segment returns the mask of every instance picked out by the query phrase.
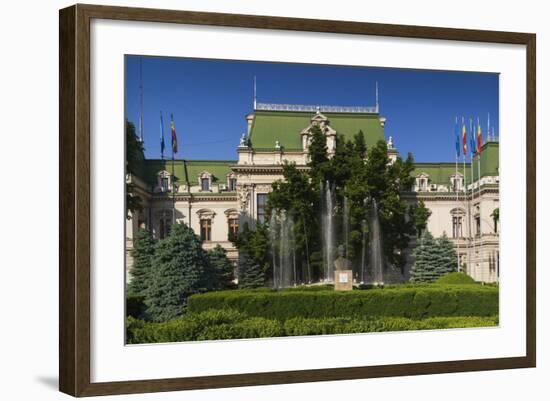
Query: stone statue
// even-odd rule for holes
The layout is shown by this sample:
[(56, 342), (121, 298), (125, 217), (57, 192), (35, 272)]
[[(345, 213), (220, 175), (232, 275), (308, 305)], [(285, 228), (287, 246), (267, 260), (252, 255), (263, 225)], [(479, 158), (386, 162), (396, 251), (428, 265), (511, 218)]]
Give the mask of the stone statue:
[(344, 247), (345, 246), (341, 245), (338, 248), (338, 254), (339, 254), (338, 258), (337, 258), (334, 263), (336, 271), (351, 270), (351, 261), (348, 259), (344, 257)]
[(394, 149), (393, 139), (390, 135), (387, 143), (388, 149)]
[(245, 134), (243, 133), (241, 136), (240, 140), (239, 147), (247, 147)]

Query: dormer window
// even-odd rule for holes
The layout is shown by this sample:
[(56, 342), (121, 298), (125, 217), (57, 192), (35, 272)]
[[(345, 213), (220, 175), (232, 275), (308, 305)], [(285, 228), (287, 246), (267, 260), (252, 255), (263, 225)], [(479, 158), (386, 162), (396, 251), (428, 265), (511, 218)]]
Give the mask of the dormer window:
[(428, 175), (424, 173), (416, 177), (416, 191), (420, 192), (424, 192), (428, 191), (429, 186), (428, 188), (429, 177)]
[(464, 189), (464, 180), (463, 175), (459, 174), (455, 174), (450, 177), (451, 184), (451, 188), (452, 192), (456, 192), (461, 191)]
[(209, 179), (207, 178), (201, 178), (201, 191), (208, 191), (210, 190)]
[(160, 171), (157, 175), (157, 187), (156, 192), (161, 192), (163, 193), (170, 192), (171, 188), (171, 174), (164, 170)]
[(209, 192), (211, 191), (212, 181), (212, 174), (208, 172), (204, 171), (199, 176), (199, 183), (201, 190), (201, 192)]
[(227, 175), (227, 190), (232, 192), (236, 191), (237, 181), (236, 175), (233, 173), (231, 173)]

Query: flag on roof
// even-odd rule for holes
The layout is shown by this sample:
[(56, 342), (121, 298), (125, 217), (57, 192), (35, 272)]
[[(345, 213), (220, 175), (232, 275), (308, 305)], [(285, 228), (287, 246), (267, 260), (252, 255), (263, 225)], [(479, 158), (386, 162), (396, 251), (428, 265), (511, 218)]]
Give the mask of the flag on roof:
[(173, 120), (173, 116), (171, 113), (171, 120), (170, 124), (171, 134), (171, 139), (172, 151), (175, 155), (178, 151), (177, 138), (176, 134), (175, 125)]
[(478, 119), (477, 134), (477, 152), (480, 156), (481, 155), (482, 141), (482, 136), (481, 127)]
[(472, 119), (470, 119), (470, 150), (472, 155), (475, 155), (476, 151), (476, 141), (474, 125)]
[(462, 139), (463, 155), (465, 156), (467, 153), (467, 133), (465, 125), (463, 121), (462, 128)]

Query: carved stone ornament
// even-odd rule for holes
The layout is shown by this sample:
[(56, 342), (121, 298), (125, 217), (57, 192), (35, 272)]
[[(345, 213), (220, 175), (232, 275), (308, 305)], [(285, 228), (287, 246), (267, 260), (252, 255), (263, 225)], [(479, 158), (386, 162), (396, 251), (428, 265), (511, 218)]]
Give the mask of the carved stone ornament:
[(249, 201), (250, 197), (250, 186), (246, 185), (245, 185), (238, 187), (238, 196), (240, 208), (241, 211), (245, 212), (248, 208)]

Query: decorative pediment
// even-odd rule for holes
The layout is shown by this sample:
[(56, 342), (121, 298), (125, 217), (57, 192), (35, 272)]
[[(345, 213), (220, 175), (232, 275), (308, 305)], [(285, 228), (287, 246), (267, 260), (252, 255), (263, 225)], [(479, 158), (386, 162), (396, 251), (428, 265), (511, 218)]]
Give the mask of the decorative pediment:
[(228, 219), (237, 219), (239, 216), (239, 211), (238, 213), (237, 209), (227, 209), (224, 213)]
[(200, 220), (207, 219), (212, 219), (214, 218), (216, 214), (213, 210), (209, 209), (201, 209), (196, 212)]
[(302, 147), (305, 152), (308, 149), (312, 139), (311, 132), (312, 128), (316, 127), (320, 128), (321, 132), (327, 137), (327, 147), (330, 154), (334, 153), (336, 144), (336, 131), (330, 126), (330, 122), (328, 118), (318, 110), (317, 110), (316, 114), (312, 117), (308, 126), (301, 131), (302, 143)]
[(330, 126), (330, 122), (328, 118), (323, 114), (319, 111), (317, 111), (310, 121), (312, 123), (301, 131), (301, 135), (311, 135), (311, 130), (314, 126), (319, 127), (324, 134), (328, 136), (336, 136), (336, 131)]
[(460, 208), (456, 207), (458, 208), (453, 208), (450, 212), (451, 215), (454, 216), (462, 216), (466, 215), (466, 213), (464, 209)]

